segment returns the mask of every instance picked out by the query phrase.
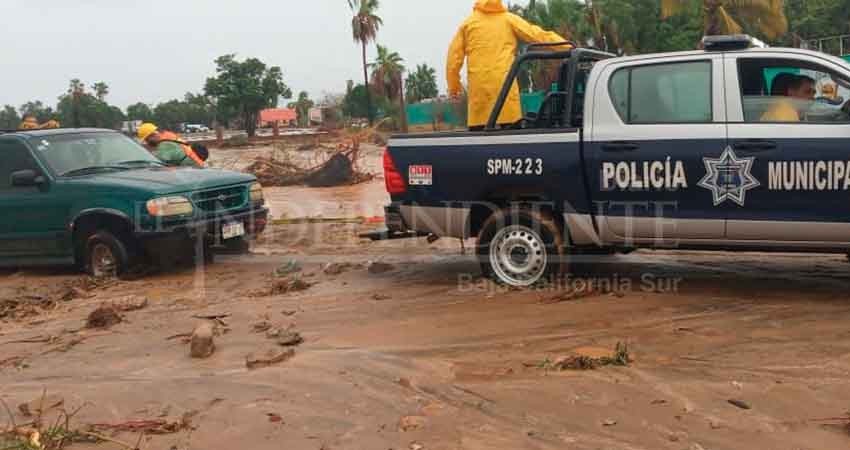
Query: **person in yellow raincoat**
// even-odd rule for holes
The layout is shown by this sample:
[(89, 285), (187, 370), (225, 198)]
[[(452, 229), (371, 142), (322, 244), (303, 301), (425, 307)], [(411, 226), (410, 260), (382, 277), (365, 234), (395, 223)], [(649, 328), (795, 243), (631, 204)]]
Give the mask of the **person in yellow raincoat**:
[[(459, 29), (450, 46), (447, 63), (447, 78), (449, 95), (453, 98), (457, 98), (463, 93), (460, 73), (466, 59), (468, 76), (468, 126), (473, 130), (482, 129), (488, 120), (502, 86), (516, 56), (519, 41), (530, 43), (557, 43), (566, 41), (556, 33), (546, 31), (529, 23), (517, 15), (510, 13), (500, 0), (476, 0), (472, 15), (466, 19)], [(522, 118), (519, 88), (515, 82), (500, 114), (498, 124), (503, 125), (514, 124)]]

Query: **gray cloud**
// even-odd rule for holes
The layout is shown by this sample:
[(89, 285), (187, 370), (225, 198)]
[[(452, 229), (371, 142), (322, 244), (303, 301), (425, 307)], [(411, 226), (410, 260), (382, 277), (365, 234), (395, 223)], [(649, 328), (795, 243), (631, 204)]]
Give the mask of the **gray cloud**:
[[(152, 103), (183, 96), (187, 91), (200, 92), (206, 78), (214, 73), (213, 59), (227, 53), (257, 57), (269, 64), (282, 66), (286, 83), (295, 91), (306, 90), (316, 97), (325, 92), (343, 92), (347, 79), (361, 80), (360, 53), (350, 35), (350, 13), (345, 0), (279, 1), (187, 0), (114, 1), (110, 0), (45, 0), (34, 2), (0, 0), (0, 16), (5, 19), (0, 35), (3, 46), (0, 74), (0, 104), (18, 105), (31, 100), (41, 100), (53, 106), (72, 78), (80, 78), (88, 84), (105, 80), (111, 87), (110, 102), (123, 107), (137, 101)], [(455, 30), (471, 10), (473, 0), (383, 0), (380, 12), (385, 24), (379, 35), (379, 42), (400, 53), (410, 68), (425, 62), (437, 68), (441, 86), (445, 87), (444, 72), (446, 50)]]

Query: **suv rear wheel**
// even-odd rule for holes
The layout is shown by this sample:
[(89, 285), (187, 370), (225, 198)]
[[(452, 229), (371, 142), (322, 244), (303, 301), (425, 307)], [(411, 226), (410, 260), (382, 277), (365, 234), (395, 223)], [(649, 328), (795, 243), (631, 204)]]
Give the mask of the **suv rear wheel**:
[(484, 275), (506, 285), (514, 287), (530, 287), (564, 273), (567, 267), (566, 252), (562, 228), (548, 212), (523, 208), (512, 208), (502, 210), (494, 214), (483, 224), (478, 240), (477, 253)]
[(130, 266), (131, 256), (127, 244), (110, 232), (105, 230), (100, 230), (89, 236), (86, 241), (84, 258), (84, 262), (86, 270), (89, 274), (95, 277), (111, 277), (123, 275)]

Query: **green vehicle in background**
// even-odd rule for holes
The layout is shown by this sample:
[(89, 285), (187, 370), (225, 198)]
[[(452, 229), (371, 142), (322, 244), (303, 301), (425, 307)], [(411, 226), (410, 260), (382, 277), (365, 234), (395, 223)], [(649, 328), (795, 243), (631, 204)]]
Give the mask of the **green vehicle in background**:
[(231, 171), (166, 166), (135, 141), (115, 131), (95, 129), (56, 129), (48, 130), (0, 132), (0, 266), (75, 265), (95, 276), (120, 275), (137, 264), (148, 262), (158, 264), (200, 259), (211, 262), (214, 246), (244, 248), (248, 240), (262, 232), (266, 226), (268, 210), (264, 205), (262, 188), (253, 176)]

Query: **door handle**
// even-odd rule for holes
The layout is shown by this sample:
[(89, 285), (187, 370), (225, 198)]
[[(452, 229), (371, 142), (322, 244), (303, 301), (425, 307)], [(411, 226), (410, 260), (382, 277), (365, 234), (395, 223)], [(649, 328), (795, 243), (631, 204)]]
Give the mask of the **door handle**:
[(626, 152), (635, 151), (639, 149), (640, 145), (636, 143), (630, 142), (618, 141), (616, 142), (609, 143), (601, 145), (602, 150), (606, 152)]
[(778, 147), (776, 142), (767, 140), (748, 140), (734, 144), (734, 148), (741, 151), (753, 153), (768, 151), (777, 149)]

